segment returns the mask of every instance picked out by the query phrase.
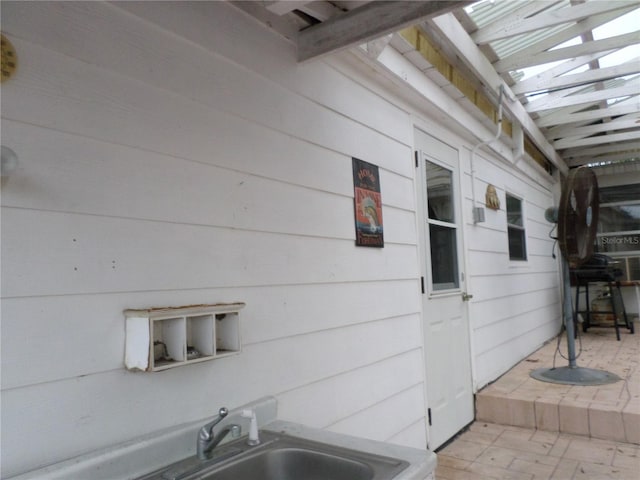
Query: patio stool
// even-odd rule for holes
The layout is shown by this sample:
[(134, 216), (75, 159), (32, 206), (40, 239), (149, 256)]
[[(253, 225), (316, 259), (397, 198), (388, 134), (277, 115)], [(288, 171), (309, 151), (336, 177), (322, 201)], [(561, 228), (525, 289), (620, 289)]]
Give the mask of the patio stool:
[[(620, 282), (609, 280), (604, 282), (600, 281), (581, 280), (579, 276), (576, 285), (576, 304), (575, 319), (577, 322), (577, 316), (579, 312), (585, 314), (582, 325), (583, 332), (587, 332), (590, 327), (601, 327), (612, 326), (615, 328), (617, 340), (620, 340), (620, 334), (619, 327), (624, 326), (633, 334), (634, 332), (634, 325), (628, 318), (620, 288)], [(592, 308), (589, 297), (589, 284), (607, 284), (609, 292), (608, 297), (610, 301), (611, 310), (602, 310), (592, 311)], [(611, 325), (600, 323), (592, 323), (592, 317), (594, 314), (601, 315), (613, 314), (613, 321)], [(585, 290), (586, 309), (581, 311), (580, 308), (580, 290), (582, 286)]]
[[(587, 315), (583, 320), (582, 329), (585, 333), (592, 326), (608, 326), (610, 325), (592, 323), (592, 310), (589, 295), (589, 284), (606, 284), (608, 287), (611, 310), (598, 310), (597, 314), (613, 314), (613, 326), (616, 331), (617, 340), (620, 340), (619, 326), (625, 326), (633, 335), (634, 331), (634, 323), (629, 321), (621, 292), (619, 279), (623, 274), (622, 270), (616, 267), (616, 263), (611, 257), (601, 254), (594, 254), (590, 259), (578, 268), (571, 271), (576, 289), (576, 297), (574, 319), (574, 324), (577, 325), (578, 314), (583, 313)], [(581, 287), (585, 287), (586, 309), (580, 311), (580, 293)]]

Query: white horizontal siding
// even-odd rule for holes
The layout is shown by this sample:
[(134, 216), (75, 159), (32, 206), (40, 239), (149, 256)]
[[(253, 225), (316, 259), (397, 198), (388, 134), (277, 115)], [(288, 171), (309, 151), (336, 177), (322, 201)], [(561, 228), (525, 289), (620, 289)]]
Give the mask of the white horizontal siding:
[(194, 225), (14, 209), (4, 209), (2, 221), (11, 226), (3, 235), (3, 271), (11, 281), (2, 286), (5, 297), (155, 290), (170, 290), (235, 286), (364, 281), (371, 279), (398, 279), (416, 276), (416, 247), (409, 245), (388, 244), (384, 250), (354, 249), (354, 240), (348, 240), (280, 234)]
[[(246, 346), (241, 355), (193, 365), (187, 368), (169, 370), (159, 374), (131, 373), (121, 369), (96, 375), (90, 375), (3, 391), (3, 436), (3, 458), (19, 465), (45, 464), (122, 441), (124, 435), (135, 437), (180, 423), (210, 416), (221, 405), (234, 406), (262, 396), (267, 386), (274, 395), (329, 377), (375, 364), (384, 365), (384, 359), (393, 359), (407, 349), (407, 338), (416, 338), (417, 316), (408, 316), (352, 326), (338, 331), (325, 331)], [(44, 436), (58, 439), (40, 447), (38, 458), (33, 459), (34, 429)], [(405, 406), (405, 392), (389, 392), (385, 405), (390, 408)], [(389, 419), (377, 434), (386, 436), (394, 424), (399, 431), (403, 424)], [(307, 404), (313, 413), (318, 398), (307, 397)], [(72, 434), (83, 442), (75, 443), (65, 437)], [(420, 410), (415, 406), (410, 412), (418, 417)], [(285, 409), (279, 412), (285, 419), (288, 413)], [(339, 391), (332, 391), (332, 395), (345, 395)]]
[[(346, 372), (341, 375), (322, 380), (288, 392), (283, 392), (279, 397), (279, 404), (287, 414), (288, 420), (307, 424), (319, 428), (326, 428), (344, 421), (356, 412), (368, 409), (388, 399), (390, 392), (397, 392), (411, 389), (417, 385), (422, 385), (421, 351), (418, 335), (416, 349), (387, 360), (382, 365), (374, 365), (354, 371)], [(308, 398), (322, 398), (323, 401), (313, 405), (308, 404)], [(416, 333), (420, 331), (420, 319), (416, 315)], [(363, 402), (358, 392), (366, 392), (367, 401)], [(376, 432), (378, 439), (386, 440), (380, 432)]]
[[(7, 389), (121, 369), (124, 355), (124, 330), (121, 312), (126, 308), (165, 305), (167, 297), (181, 305), (194, 304), (206, 299), (212, 303), (241, 298), (247, 305), (241, 315), (241, 337), (244, 345), (309, 333), (398, 316), (419, 313), (417, 280), (412, 280), (249, 287), (146, 292), (142, 295), (136, 292), (109, 294), (44, 296), (3, 299), (3, 389)], [(19, 338), (29, 338), (28, 342), (12, 341)], [(73, 345), (73, 355), (69, 355), (69, 345)], [(100, 342), (89, 341), (100, 337)]]
[[(470, 214), (473, 206), (471, 195), (471, 177), (469, 169), (462, 180), (465, 194), (464, 206), (468, 277), (468, 290), (474, 297), (468, 306), (471, 321), (476, 387), (481, 387), (494, 380), (555, 334), (559, 327), (561, 303), (557, 260), (552, 257), (554, 242), (549, 236), (552, 226), (544, 218), (544, 210), (553, 204), (552, 183), (533, 180), (507, 164), (490, 158), (483, 153), (474, 158), (476, 202), (485, 209), (486, 222), (473, 224)], [(506, 207), (506, 193), (522, 198), (527, 254), (527, 261), (513, 261), (509, 259)], [(500, 202), (500, 210), (492, 210), (485, 207), (485, 192), (489, 184), (495, 186)]]
[[(338, 431), (425, 447), (423, 379), (411, 120), (408, 113), (325, 62), (297, 66), (289, 45), (254, 26), (231, 6), (219, 3), (117, 5), (96, 3), (16, 3), (3, 4), (3, 30), (19, 52), (20, 68), (16, 76), (3, 84), (3, 143), (17, 151), (21, 164), (2, 192), (3, 364), (2, 416), (3, 476), (25, 471), (176, 424), (209, 416), (221, 405), (232, 407), (272, 393), (281, 399), (280, 415)], [(242, 354), (155, 374), (132, 373), (123, 370), (124, 328), (123, 309), (245, 300), (241, 316)], [(385, 232), (385, 249), (354, 247), (352, 155), (380, 166)]]

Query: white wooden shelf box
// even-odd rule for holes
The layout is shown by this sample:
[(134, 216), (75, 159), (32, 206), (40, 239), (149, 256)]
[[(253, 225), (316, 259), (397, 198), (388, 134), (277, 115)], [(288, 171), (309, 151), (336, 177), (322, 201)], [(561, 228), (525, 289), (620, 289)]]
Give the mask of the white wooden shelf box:
[(157, 371), (193, 363), (209, 360), (239, 353), (241, 349), (239, 321), (239, 311), (246, 305), (242, 303), (230, 303), (144, 309), (129, 309), (124, 311), (126, 324), (125, 367), (131, 370)]

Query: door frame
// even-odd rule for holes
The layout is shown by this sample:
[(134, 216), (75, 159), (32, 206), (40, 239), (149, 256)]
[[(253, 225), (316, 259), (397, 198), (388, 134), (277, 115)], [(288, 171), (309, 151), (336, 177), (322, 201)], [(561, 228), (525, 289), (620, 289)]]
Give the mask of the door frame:
[[(465, 233), (467, 222), (470, 217), (465, 214), (465, 192), (463, 187), (470, 151), (464, 147), (461, 141), (456, 142), (460, 147), (453, 146), (454, 142), (448, 140), (445, 135), (427, 133), (427, 129), (414, 124), (414, 149), (416, 168), (416, 188), (418, 240), (420, 271), (422, 278), (422, 287), (421, 310), (424, 348), (426, 349), (425, 301), (435, 300), (439, 298), (461, 295), (469, 290), (469, 282), (467, 254), (465, 247)], [(427, 200), (426, 177), (424, 157), (431, 162), (449, 170), (453, 170), (453, 191), (455, 206), (455, 213), (459, 219), (457, 223), (457, 239), (459, 287), (455, 289), (446, 290), (439, 292), (433, 290), (429, 232), (429, 225), (427, 221)], [(457, 151), (457, 165), (452, 165), (421, 149), (418, 140), (418, 135), (424, 135), (435, 139)], [(475, 362), (472, 336), (473, 330), (471, 324), (469, 302), (464, 301), (461, 307), (466, 318), (467, 327), (470, 382), (469, 387), (475, 404), (476, 382)], [(429, 376), (426, 363), (427, 355), (425, 351), (424, 356), (425, 394), (425, 410), (429, 409)], [(427, 433), (427, 449), (431, 441), (431, 429), (427, 413), (426, 429)]]

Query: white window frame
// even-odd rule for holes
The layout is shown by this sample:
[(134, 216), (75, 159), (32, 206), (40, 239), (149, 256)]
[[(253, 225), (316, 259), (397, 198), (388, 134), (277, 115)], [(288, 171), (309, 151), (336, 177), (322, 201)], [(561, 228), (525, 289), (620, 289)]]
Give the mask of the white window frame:
[[(507, 230), (507, 249), (510, 262), (528, 262), (528, 250), (527, 246), (528, 242), (526, 230), (525, 212), (524, 205), (525, 203), (524, 198), (518, 195), (505, 191), (505, 210)], [(513, 258), (510, 246), (510, 235), (509, 228), (518, 230), (522, 232), (523, 244), (524, 258)], [(520, 214), (522, 221), (522, 226), (509, 223), (508, 197), (510, 197), (520, 202)]]

